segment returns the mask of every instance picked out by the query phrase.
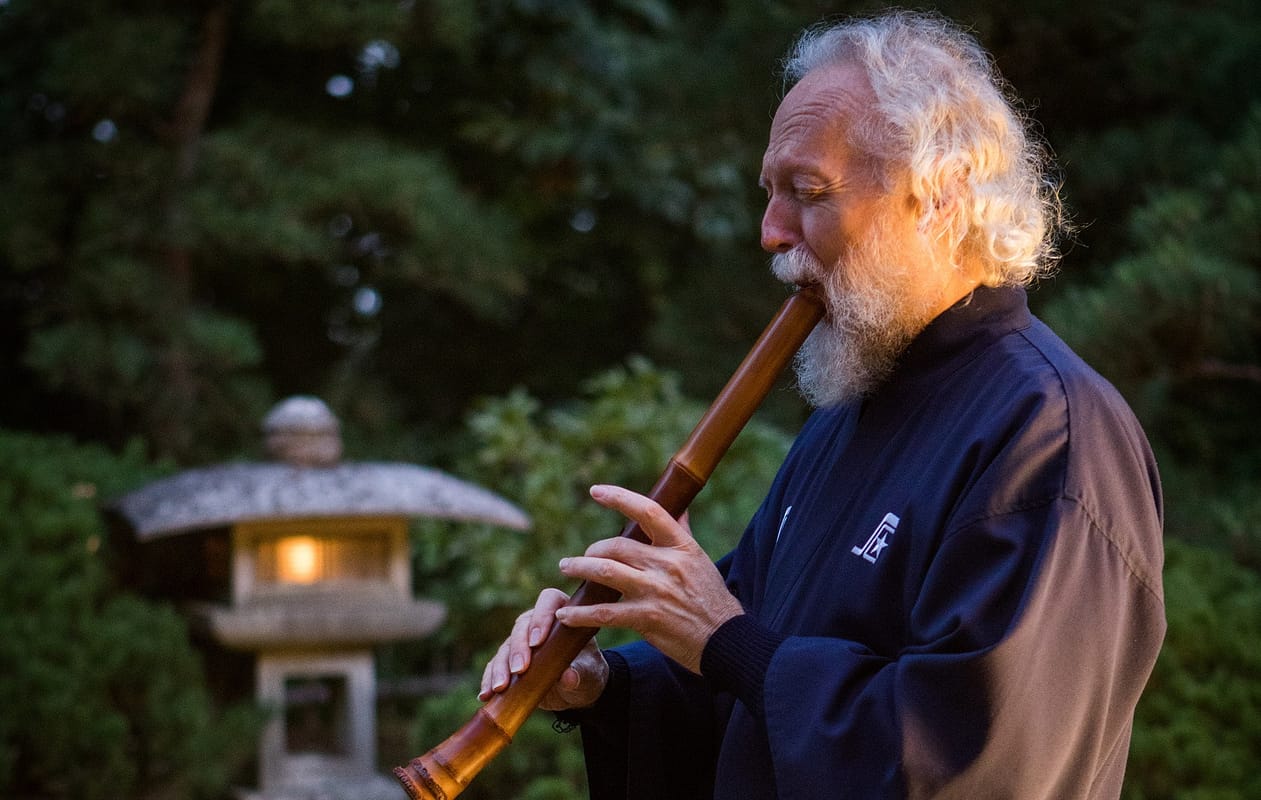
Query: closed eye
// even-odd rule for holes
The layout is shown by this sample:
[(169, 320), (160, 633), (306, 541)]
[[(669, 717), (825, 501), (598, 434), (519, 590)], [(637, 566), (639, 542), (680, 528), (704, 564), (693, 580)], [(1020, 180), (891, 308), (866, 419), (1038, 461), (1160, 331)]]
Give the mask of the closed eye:
[(844, 188), (843, 181), (836, 180), (825, 183), (798, 184), (794, 186), (794, 194), (800, 199), (804, 201), (818, 200), (829, 195), (835, 194)]

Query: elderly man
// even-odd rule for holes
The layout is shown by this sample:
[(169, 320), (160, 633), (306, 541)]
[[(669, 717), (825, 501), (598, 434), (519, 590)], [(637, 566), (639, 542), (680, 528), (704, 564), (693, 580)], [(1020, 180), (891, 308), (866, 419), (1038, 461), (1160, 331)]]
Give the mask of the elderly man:
[(824, 286), (828, 312), (797, 359), (798, 381), (816, 408), (736, 549), (714, 566), (680, 523), (643, 496), (612, 486), (593, 487), (595, 500), (640, 522), (655, 544), (606, 539), (560, 564), (563, 575), (607, 584), (625, 595), (620, 603), (567, 608), (558, 589), (543, 592), (484, 671), (482, 698), (504, 688), (553, 625), (631, 627), (645, 641), (603, 653), (592, 644), (564, 674), (544, 704), (582, 725), (593, 797), (678, 798), (1116, 798), (1121, 790), (1134, 708), (1163, 638), (1161, 498), (1156, 467), (1143, 433), (1118, 394), (1029, 313), (1024, 287), (1049, 268), (1059, 213), (1054, 187), (1044, 177), (1044, 155), (1007, 98), (988, 57), (970, 36), (938, 17), (898, 12), (810, 30), (787, 61), (788, 92), (774, 117), (760, 181), (768, 196), (761, 238), (781, 279)]

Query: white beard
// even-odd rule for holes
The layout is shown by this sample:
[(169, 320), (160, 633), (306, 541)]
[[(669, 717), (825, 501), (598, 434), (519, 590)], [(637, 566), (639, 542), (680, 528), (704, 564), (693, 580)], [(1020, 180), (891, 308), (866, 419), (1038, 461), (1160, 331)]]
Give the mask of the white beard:
[[(929, 277), (900, 266), (876, 243), (862, 251), (854, 249), (828, 269), (802, 245), (772, 258), (772, 272), (784, 282), (818, 283), (825, 293), (827, 312), (825, 318), (813, 331), (795, 357), (794, 365), (799, 393), (814, 407), (833, 408), (869, 394), (889, 375), (903, 351), (931, 319), (931, 300), (918, 281)], [(878, 242), (883, 238), (875, 234), (869, 241)]]

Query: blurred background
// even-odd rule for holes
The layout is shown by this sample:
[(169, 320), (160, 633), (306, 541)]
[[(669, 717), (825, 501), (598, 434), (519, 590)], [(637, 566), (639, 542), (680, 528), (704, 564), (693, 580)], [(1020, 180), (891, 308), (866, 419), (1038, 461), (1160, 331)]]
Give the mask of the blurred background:
[[(783, 298), (756, 238), (764, 195), (756, 184), (768, 125), (781, 89), (775, 67), (798, 30), (829, 16), (873, 10), (871, 3), (625, 0), (218, 0), (194, 1), (0, 0), (0, 797), (223, 798), (252, 781), (259, 714), (248, 702), (226, 701), (177, 601), (141, 596), (118, 579), (120, 552), (99, 510), (115, 496), (192, 466), (261, 458), (259, 423), (272, 404), (293, 393), (321, 396), (340, 418), (347, 457), (428, 464), (484, 485), (525, 508), (535, 523), (528, 534), (429, 520), (411, 525), (416, 592), (447, 603), (448, 621), (428, 640), (382, 647), (376, 659), (383, 684), (448, 688), (382, 694), (378, 710), (383, 769), (431, 747), (466, 719), (476, 705), (467, 675), (541, 586), (555, 583), (555, 560), (618, 528), (582, 498), (593, 479), (647, 487)], [(1261, 221), (1261, 6), (1251, 0), (957, 0), (932, 7), (974, 29), (1055, 150), (1077, 232), (1057, 276), (1031, 293), (1033, 309), (1122, 391), (1141, 418), (1159, 456), (1167, 497), (1167, 644), (1137, 716), (1126, 798), (1261, 798)], [(736, 539), (806, 411), (787, 388), (773, 396), (700, 499), (694, 518), (715, 558)], [(578, 736), (555, 734), (540, 720), (465, 795), (538, 800), (585, 796)]]

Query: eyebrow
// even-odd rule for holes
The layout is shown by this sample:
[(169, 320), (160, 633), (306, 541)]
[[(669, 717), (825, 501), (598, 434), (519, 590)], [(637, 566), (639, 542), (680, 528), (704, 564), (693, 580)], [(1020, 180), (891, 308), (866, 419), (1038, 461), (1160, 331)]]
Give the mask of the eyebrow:
[[(827, 174), (817, 166), (810, 162), (803, 160), (794, 159), (790, 157), (780, 161), (776, 167), (769, 171), (792, 177), (803, 177), (816, 178), (830, 182), (837, 178)], [(766, 189), (767, 177), (767, 170), (765, 164), (758, 175), (758, 185)]]

